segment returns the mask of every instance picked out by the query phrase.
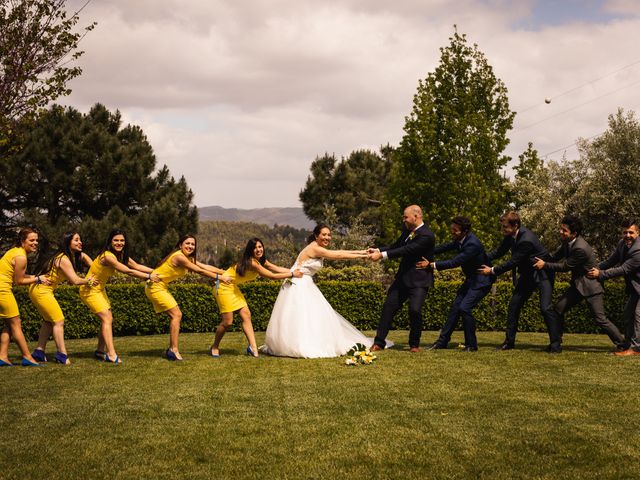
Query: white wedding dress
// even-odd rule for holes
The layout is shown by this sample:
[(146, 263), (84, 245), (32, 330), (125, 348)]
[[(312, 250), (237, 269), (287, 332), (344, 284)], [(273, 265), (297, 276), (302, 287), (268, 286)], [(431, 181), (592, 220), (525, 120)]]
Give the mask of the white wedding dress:
[[(323, 265), (321, 258), (310, 258), (301, 263), (295, 263), (291, 270), (299, 269), (304, 275), (300, 278), (293, 278), (283, 284), (273, 308), (266, 332), (265, 344), (260, 350), (271, 355), (304, 358), (336, 357), (346, 354), (357, 342), (369, 347), (373, 344), (373, 338), (368, 338), (332, 308), (314, 282), (312, 277)], [(387, 348), (392, 343), (387, 342)]]

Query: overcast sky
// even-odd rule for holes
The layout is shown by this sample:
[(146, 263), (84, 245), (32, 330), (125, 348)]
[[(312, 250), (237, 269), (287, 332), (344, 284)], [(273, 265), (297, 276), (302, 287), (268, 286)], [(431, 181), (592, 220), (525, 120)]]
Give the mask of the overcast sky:
[[(377, 149), (384, 144), (399, 145), (419, 79), (424, 79), (439, 63), (440, 47), (448, 45), (454, 25), (478, 46), (508, 88), (511, 108), (518, 112), (507, 153), (515, 159), (531, 140), (540, 153), (550, 159), (577, 156), (573, 143), (580, 137), (589, 138), (606, 130), (608, 116), (620, 108), (640, 111), (640, 0), (558, 0), (554, 1), (424, 0), (94, 0), (81, 12), (81, 25), (97, 20), (98, 26), (81, 42), (83, 75), (72, 82), (73, 95), (58, 101), (86, 112), (97, 101), (121, 112), (126, 123), (141, 125), (153, 146), (159, 165), (166, 164), (176, 178), (183, 174), (195, 194), (195, 205), (245, 208), (301, 206), (297, 197), (307, 178), (311, 161), (327, 152), (340, 158), (359, 148)], [(72, 0), (68, 8), (76, 8), (85, 1)]]

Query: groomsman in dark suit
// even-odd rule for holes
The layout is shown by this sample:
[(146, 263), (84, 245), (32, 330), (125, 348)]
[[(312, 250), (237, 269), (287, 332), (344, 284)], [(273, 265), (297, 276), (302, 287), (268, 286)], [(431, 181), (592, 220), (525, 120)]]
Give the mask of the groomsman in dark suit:
[(536, 269), (552, 272), (562, 272), (571, 271), (571, 278), (570, 285), (556, 304), (554, 308), (554, 327), (550, 333), (551, 342), (547, 349), (548, 353), (560, 353), (562, 349), (563, 320), (566, 312), (585, 298), (595, 321), (607, 334), (616, 347), (620, 350), (624, 350), (624, 339), (616, 326), (607, 319), (604, 308), (602, 284), (596, 279), (588, 278), (587, 273), (597, 265), (596, 259), (592, 248), (581, 235), (582, 229), (582, 222), (576, 217), (572, 215), (567, 215), (561, 220), (560, 233), (562, 245), (553, 255), (550, 261), (537, 258), (534, 265)]
[(456, 256), (449, 260), (430, 262), (425, 258), (417, 264), (418, 268), (431, 268), (435, 270), (445, 270), (460, 267), (465, 275), (465, 280), (458, 290), (445, 323), (436, 341), (427, 350), (442, 349), (447, 347), (459, 318), (462, 317), (464, 336), (464, 351), (470, 352), (477, 351), (476, 323), (472, 310), (487, 294), (490, 290), (495, 277), (479, 275), (476, 271), (483, 265), (489, 263), (484, 247), (475, 234), (471, 232), (471, 222), (468, 218), (461, 216), (453, 218), (450, 225), (452, 241), (435, 247), (434, 254), (450, 251), (458, 252)]
[(435, 241), (434, 235), (423, 222), (423, 216), (421, 208), (416, 205), (410, 205), (404, 210), (403, 221), (405, 228), (399, 238), (391, 245), (377, 249), (369, 248), (369, 256), (371, 260), (390, 259), (401, 258), (400, 266), (394, 280), (387, 293), (373, 346), (370, 350), (375, 351), (384, 349), (386, 337), (391, 327), (394, 315), (408, 299), (410, 324), (409, 343), (410, 351), (414, 353), (420, 351), (419, 347), (422, 328), (422, 315), (421, 311), (429, 288), (433, 286), (433, 271), (425, 269), (417, 269), (416, 265), (423, 257), (430, 261), (433, 260)]
[(482, 265), (478, 272), (483, 275), (493, 275), (497, 276), (508, 271), (512, 272), (514, 287), (512, 295), (508, 308), (506, 334), (503, 344), (496, 348), (500, 351), (514, 349), (520, 314), (525, 304), (536, 289), (539, 293), (541, 312), (548, 329), (554, 320), (552, 302), (552, 297), (554, 278), (554, 272), (537, 271), (532, 267), (536, 257), (547, 260), (551, 257), (536, 235), (528, 229), (522, 226), (518, 212), (510, 211), (500, 217), (501, 228), (504, 235), (504, 239), (495, 251), (489, 252), (488, 257), (490, 261), (501, 258), (510, 251), (512, 255), (509, 259), (497, 266)]
[(604, 261), (587, 273), (587, 277), (603, 280), (620, 276), (624, 276), (628, 297), (623, 315), (625, 323), (625, 349), (614, 353), (619, 356), (640, 355), (640, 239), (639, 241), (640, 227), (637, 219), (629, 219), (622, 224), (622, 238), (613, 253)]

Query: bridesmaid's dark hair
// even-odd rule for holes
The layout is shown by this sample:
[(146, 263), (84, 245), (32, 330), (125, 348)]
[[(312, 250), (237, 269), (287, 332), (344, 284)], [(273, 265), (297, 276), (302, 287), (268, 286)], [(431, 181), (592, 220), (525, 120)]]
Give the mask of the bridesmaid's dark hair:
[(197, 244), (197, 240), (195, 236), (191, 234), (186, 234), (181, 237), (177, 242), (173, 250), (158, 263), (157, 268), (161, 265), (173, 254), (180, 250), (183, 243), (189, 238), (193, 238), (196, 245), (196, 247), (191, 255), (187, 257), (192, 263), (196, 263)]
[(263, 247), (263, 256), (259, 259), (255, 259), (262, 265), (264, 265), (266, 261), (266, 250), (264, 250), (264, 243), (260, 238), (255, 237), (248, 240), (247, 244), (239, 262), (236, 265), (236, 271), (238, 276), (244, 276), (247, 271), (251, 268), (252, 260), (254, 259), (253, 254), (254, 250), (259, 242)]
[[(129, 258), (128, 247), (128, 243), (126, 234), (123, 230), (119, 229), (113, 229), (109, 234), (105, 243), (101, 249), (96, 256), (100, 256), (109, 251), (116, 257), (120, 263), (127, 265)], [(113, 238), (118, 235), (122, 235), (125, 241), (123, 250), (121, 252), (117, 252), (113, 249), (112, 244)]]
[(307, 240), (307, 244), (309, 244), (316, 240), (322, 229), (326, 228), (330, 230), (329, 226), (325, 224), (317, 224), (312, 233), (312, 234), (308, 236)]
[(20, 230), (17, 234), (16, 239), (13, 245), (15, 247), (21, 247), (23, 243), (27, 240), (29, 234), (33, 233), (38, 234), (38, 232), (32, 228), (26, 227), (21, 229)]
[(38, 275), (47, 274), (53, 269), (56, 258), (61, 254), (67, 257), (72, 264), (74, 271), (78, 272), (78, 267), (82, 265), (81, 258), (82, 260), (82, 251), (72, 252), (70, 248), (70, 244), (74, 236), (80, 234), (76, 231), (64, 233), (60, 242), (57, 250), (50, 256), (46, 262), (41, 262), (38, 269)]

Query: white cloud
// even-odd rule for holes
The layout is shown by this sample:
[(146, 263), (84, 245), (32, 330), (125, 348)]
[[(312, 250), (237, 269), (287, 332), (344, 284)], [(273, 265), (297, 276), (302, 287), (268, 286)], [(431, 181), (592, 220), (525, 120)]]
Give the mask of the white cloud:
[[(640, 63), (595, 81), (640, 59), (634, 47), (640, 20), (631, 16), (597, 23), (576, 22), (553, 26), (537, 25), (535, 32), (518, 27), (533, 12), (534, 2), (519, 2), (515, 7), (505, 0), (428, 1), (338, 0), (315, 2), (302, 0), (242, 1), (113, 0), (92, 3), (82, 12), (82, 20), (96, 20), (99, 26), (82, 41), (84, 74), (73, 82), (74, 94), (65, 102), (86, 110), (97, 101), (122, 112), (126, 120), (140, 125), (150, 138), (160, 164), (167, 164), (174, 175), (185, 175), (199, 206), (218, 204), (228, 207), (296, 206), (312, 160), (326, 152), (347, 156), (353, 149), (400, 143), (405, 116), (410, 112), (417, 82), (436, 67), (441, 47), (447, 44), (454, 25), (482, 50), (508, 87), (512, 108), (519, 111), (508, 153), (516, 158), (530, 140), (543, 154), (605, 130), (607, 117), (619, 107), (640, 109), (640, 96), (637, 86), (606, 95), (640, 78)], [(608, 2), (607, 9), (621, 13), (624, 1)], [(550, 105), (544, 103), (545, 96), (554, 98)]]

